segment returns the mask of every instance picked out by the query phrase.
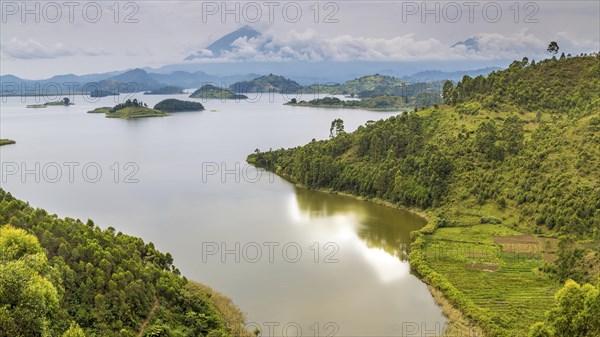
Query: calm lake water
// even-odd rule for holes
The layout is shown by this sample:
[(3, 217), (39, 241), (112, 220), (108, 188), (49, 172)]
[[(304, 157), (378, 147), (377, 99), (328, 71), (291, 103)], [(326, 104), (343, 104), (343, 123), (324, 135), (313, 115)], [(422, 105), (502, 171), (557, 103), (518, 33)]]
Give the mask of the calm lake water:
[[(279, 177), (247, 165), (244, 158), (257, 148), (264, 150), (303, 145), (313, 139), (327, 139), (331, 121), (342, 117), (349, 132), (370, 120), (378, 120), (396, 114), (368, 111), (291, 107), (282, 105), (284, 97), (264, 94), (256, 103), (200, 99), (207, 111), (178, 113), (168, 117), (133, 120), (109, 119), (100, 114), (86, 114), (92, 108), (115, 105), (115, 97), (106, 97), (93, 104), (80, 95), (73, 98), (75, 105), (28, 110), (25, 105), (36, 103), (34, 98), (3, 98), (0, 113), (0, 137), (17, 140), (17, 144), (1, 147), (2, 187), (17, 197), (61, 216), (94, 220), (102, 229), (112, 225), (116, 230), (152, 241), (160, 250), (171, 252), (177, 266), (186, 277), (203, 282), (231, 297), (247, 315), (248, 321), (261, 328), (264, 336), (406, 336), (417, 324), (422, 333), (440, 332), (445, 320), (424, 284), (411, 274), (402, 247), (409, 240), (409, 232), (425, 225), (423, 220), (409, 213), (346, 197), (299, 189)], [(151, 106), (166, 98), (188, 99), (186, 95), (136, 96)]]

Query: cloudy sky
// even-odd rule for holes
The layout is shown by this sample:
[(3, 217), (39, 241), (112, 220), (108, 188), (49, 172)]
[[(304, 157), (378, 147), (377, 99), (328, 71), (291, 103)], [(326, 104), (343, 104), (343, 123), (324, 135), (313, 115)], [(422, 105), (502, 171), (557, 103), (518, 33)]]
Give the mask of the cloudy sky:
[[(235, 62), (246, 60), (283, 61), (297, 60), (310, 61), (330, 60), (343, 62), (352, 60), (393, 61), (410, 61), (431, 60), (449, 62), (460, 60), (504, 60), (544, 57), (544, 51), (549, 41), (556, 40), (566, 53), (598, 51), (600, 47), (600, 6), (598, 1), (531, 1), (527, 2), (501, 1), (414, 2), (408, 1), (323, 1), (315, 5), (315, 1), (257, 1), (253, 2), (191, 1), (125, 1), (116, 6), (113, 1), (27, 2), (1, 0), (0, 58), (0, 73), (36, 79), (67, 73), (84, 74), (148, 66), (153, 67), (183, 62), (185, 57), (202, 49), (218, 38), (244, 25), (248, 25), (262, 32), (262, 36), (256, 39), (236, 41), (234, 51), (217, 59), (201, 59), (190, 62), (205, 62), (210, 73), (210, 62), (220, 61)], [(475, 46), (455, 43), (469, 39), (475, 42)]]

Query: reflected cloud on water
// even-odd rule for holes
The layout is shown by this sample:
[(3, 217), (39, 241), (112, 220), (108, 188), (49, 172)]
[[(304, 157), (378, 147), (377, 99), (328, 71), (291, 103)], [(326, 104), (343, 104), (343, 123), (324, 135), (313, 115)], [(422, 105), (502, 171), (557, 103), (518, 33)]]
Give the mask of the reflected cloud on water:
[(329, 241), (336, 242), (345, 249), (350, 249), (358, 252), (373, 269), (381, 282), (388, 283), (400, 279), (409, 274), (410, 270), (407, 260), (410, 237), (410, 232), (418, 229), (427, 224), (425, 220), (408, 212), (354, 199), (350, 197), (307, 190), (300, 188), (295, 188), (295, 193), (290, 197), (289, 208), (290, 215), (294, 222), (301, 226), (310, 226), (310, 232), (320, 238), (325, 238)]

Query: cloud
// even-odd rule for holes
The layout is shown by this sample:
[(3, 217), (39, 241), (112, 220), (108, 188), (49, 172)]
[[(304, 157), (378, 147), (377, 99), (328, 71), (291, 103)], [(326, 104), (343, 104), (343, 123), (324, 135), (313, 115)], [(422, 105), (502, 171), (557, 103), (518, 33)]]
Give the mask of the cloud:
[[(233, 42), (230, 49), (217, 56), (206, 53), (199, 53), (195, 56), (202, 62), (219, 62), (251, 60), (258, 61), (367, 61), (425, 61), (448, 60), (495, 60), (518, 59), (524, 56), (542, 57), (550, 40), (540, 38), (524, 30), (508, 35), (496, 33), (484, 33), (469, 37), (475, 47), (459, 43), (451, 45), (446, 44), (435, 38), (417, 39), (413, 33), (390, 38), (357, 37), (346, 35), (327, 37), (311, 29), (301, 32), (292, 31), (283, 34), (276, 31), (268, 31), (255, 38), (241, 37)], [(568, 37), (562, 32), (551, 37), (559, 42), (562, 49), (575, 52), (596, 50), (599, 42), (589, 41), (578, 41)]]
[(57, 43), (50, 45), (45, 45), (33, 39), (23, 40), (17, 38), (13, 38), (7, 43), (2, 43), (2, 54), (17, 59), (29, 60), (36, 59), (52, 59), (77, 55), (92, 56), (108, 55), (105, 51), (97, 48), (91, 48), (78, 50), (72, 49), (61, 43)]

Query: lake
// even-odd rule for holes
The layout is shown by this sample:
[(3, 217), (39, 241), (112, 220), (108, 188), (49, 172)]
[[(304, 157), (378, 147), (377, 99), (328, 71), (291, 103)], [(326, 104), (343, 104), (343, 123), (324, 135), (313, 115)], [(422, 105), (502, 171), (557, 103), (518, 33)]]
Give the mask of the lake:
[[(102, 228), (113, 226), (118, 231), (140, 237), (174, 256), (175, 264), (186, 277), (202, 282), (227, 295), (247, 314), (249, 325), (260, 328), (265, 336), (403, 336), (418, 327), (422, 333), (440, 333), (446, 320), (423, 283), (409, 272), (405, 249), (411, 231), (424, 226), (424, 220), (406, 212), (347, 197), (300, 189), (272, 174), (245, 164), (246, 155), (254, 151), (299, 146), (316, 139), (327, 139), (331, 120), (342, 118), (348, 132), (369, 121), (390, 117), (397, 113), (283, 106), (283, 96), (265, 94), (253, 102), (189, 99), (202, 102), (207, 111), (176, 113), (169, 117), (132, 120), (110, 119), (101, 114), (86, 114), (89, 109), (121, 103), (124, 97), (104, 97), (93, 103), (89, 97), (75, 96), (71, 99), (76, 105), (27, 110), (26, 105), (38, 103), (32, 96), (25, 101), (18, 97), (3, 98), (0, 113), (0, 135), (15, 140), (18, 144), (1, 147), (2, 187), (18, 198), (63, 217), (91, 219)], [(142, 100), (151, 106), (166, 98), (187, 99), (187, 95), (150, 95), (134, 94), (127, 97)]]

